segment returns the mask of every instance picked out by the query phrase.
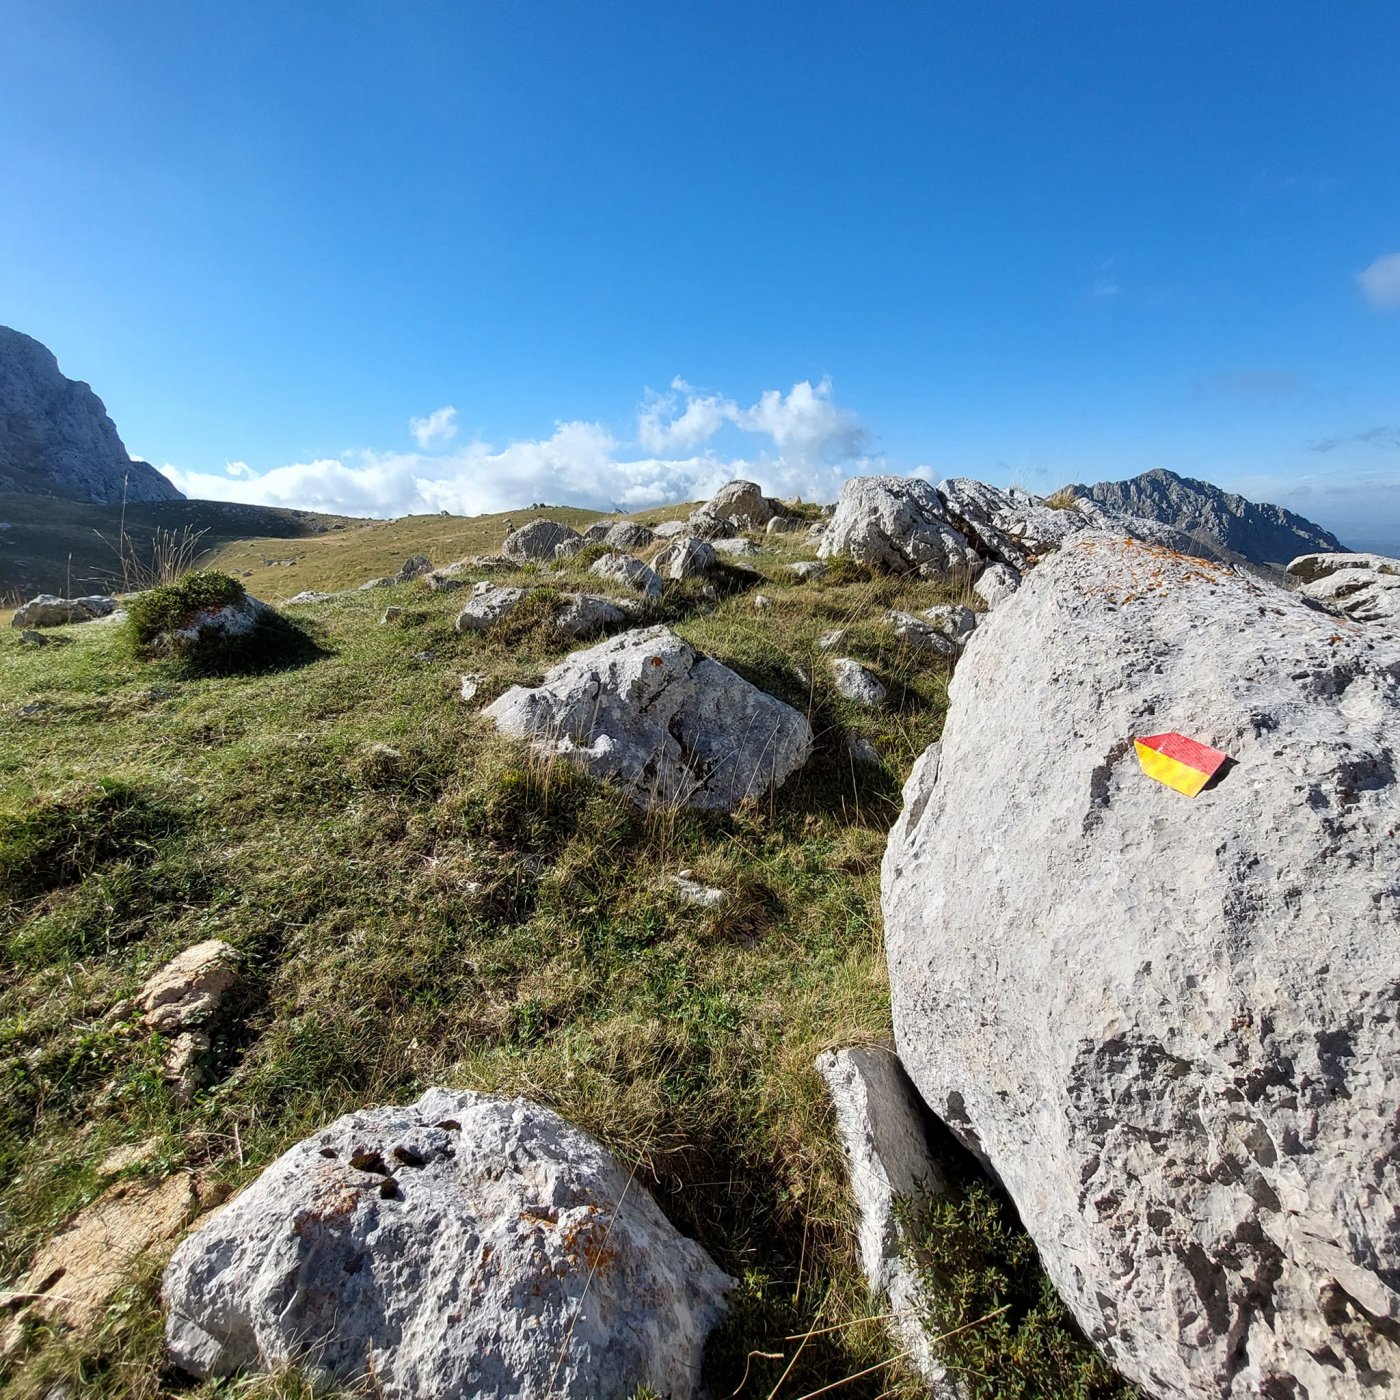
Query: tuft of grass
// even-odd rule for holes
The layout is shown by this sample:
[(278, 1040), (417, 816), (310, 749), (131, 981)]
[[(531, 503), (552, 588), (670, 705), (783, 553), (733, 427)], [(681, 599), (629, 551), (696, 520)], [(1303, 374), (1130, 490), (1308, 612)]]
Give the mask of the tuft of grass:
[(240, 603), (246, 596), (246, 590), (241, 582), (215, 570), (203, 570), (188, 574), (176, 581), (158, 585), (136, 596), (128, 603), (128, 628), (138, 645), (148, 646), (162, 634), (186, 628), (199, 613)]
[(1083, 1338), (1041, 1267), (1033, 1244), (1008, 1203), (984, 1180), (972, 1180), (951, 1194), (914, 1207), (901, 1202), (906, 1252), (925, 1281), (927, 1302), (924, 1324), (929, 1335), (941, 1337), (940, 1356), (969, 1400), (1141, 1400), (1137, 1389), (1114, 1373), (1097, 1351)]
[(1056, 510), (1075, 510), (1078, 497), (1069, 486), (1058, 490), (1043, 500), (1042, 504), (1048, 508)]

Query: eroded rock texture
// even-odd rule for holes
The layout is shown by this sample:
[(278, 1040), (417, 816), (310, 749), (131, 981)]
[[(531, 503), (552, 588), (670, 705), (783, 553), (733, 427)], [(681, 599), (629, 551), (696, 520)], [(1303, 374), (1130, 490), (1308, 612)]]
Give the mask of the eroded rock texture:
[[(925, 1100), (1004, 1182), (1076, 1318), (1121, 1370), (1156, 1396), (1321, 1399), (1400, 1390), (1400, 1139), (1400, 858), (1400, 648), (1393, 639), (1218, 565), (1097, 533), (1071, 541), (981, 623), (959, 665), (943, 742), (916, 767), (884, 860), (882, 888), (898, 1053)], [(1236, 762), (1194, 802), (1145, 777), (1134, 757), (1132, 738), (1176, 729), (1226, 751)]]

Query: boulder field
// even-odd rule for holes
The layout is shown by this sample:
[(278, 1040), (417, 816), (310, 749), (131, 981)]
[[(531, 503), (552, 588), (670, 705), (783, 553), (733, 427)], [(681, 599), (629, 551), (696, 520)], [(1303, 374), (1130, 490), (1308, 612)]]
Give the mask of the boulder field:
[[(917, 762), (883, 863), (882, 898), (897, 1050), (922, 1098), (1009, 1191), (1053, 1281), (1090, 1338), (1150, 1396), (1318, 1399), (1400, 1391), (1400, 1155), (1395, 1148), (1400, 1096), (1400, 643), (1380, 627), (1366, 627), (1235, 570), (1120, 537), (1092, 532), (1068, 541), (971, 636), (953, 682), (944, 737)], [(1194, 801), (1145, 776), (1132, 739), (1176, 730), (1224, 751), (1232, 761)]]

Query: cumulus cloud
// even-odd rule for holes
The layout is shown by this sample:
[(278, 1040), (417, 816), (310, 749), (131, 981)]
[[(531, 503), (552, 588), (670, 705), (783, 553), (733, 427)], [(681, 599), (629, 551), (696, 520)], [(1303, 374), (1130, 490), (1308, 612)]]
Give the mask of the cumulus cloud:
[(425, 418), (414, 417), (410, 421), (410, 430), (421, 449), (430, 450), (446, 446), (457, 434), (456, 407), (445, 406), (435, 410)]
[(1400, 253), (1392, 253), (1377, 258), (1359, 274), (1357, 280), (1366, 299), (1375, 307), (1388, 310), (1400, 309)]
[[(698, 391), (677, 378), (666, 395), (649, 395), (638, 412), (635, 444), (620, 442), (603, 423), (561, 422), (549, 437), (516, 441), (500, 446), (480, 441), (433, 452), (362, 450), (256, 472), (241, 464), (222, 473), (199, 473), (167, 465), (164, 472), (187, 496), (298, 508), (361, 516), (388, 516), (443, 511), (465, 515), (513, 510), (534, 501), (628, 511), (707, 497), (726, 481), (738, 476), (758, 481), (770, 495), (832, 500), (847, 476), (878, 468), (865, 457), (866, 433), (853, 414), (836, 406), (830, 381), (797, 383), (789, 392), (768, 391), (747, 409), (722, 394)], [(754, 439), (741, 452), (721, 453), (706, 445), (723, 428)], [(446, 409), (410, 425), (422, 447), (418, 427), (454, 410)]]

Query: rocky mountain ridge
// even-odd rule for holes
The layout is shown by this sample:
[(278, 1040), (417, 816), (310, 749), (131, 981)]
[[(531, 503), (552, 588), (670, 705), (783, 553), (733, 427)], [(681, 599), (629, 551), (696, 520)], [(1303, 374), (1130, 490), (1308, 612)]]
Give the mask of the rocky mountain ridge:
[(95, 503), (174, 501), (184, 495), (154, 467), (129, 455), (101, 399), (87, 383), (66, 378), (52, 352), (37, 340), (12, 328), (0, 326), (0, 491), (24, 491)]
[(1164, 469), (1154, 469), (1129, 480), (1067, 487), (1078, 498), (1092, 501), (1109, 510), (1156, 520), (1194, 536), (1207, 538), (1252, 564), (1282, 568), (1292, 559), (1304, 553), (1341, 551), (1346, 548), (1332, 532), (1284, 508), (1268, 503), (1256, 503), (1209, 483), (1180, 476)]

